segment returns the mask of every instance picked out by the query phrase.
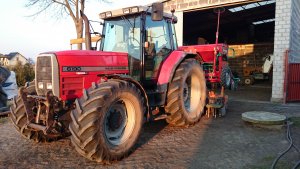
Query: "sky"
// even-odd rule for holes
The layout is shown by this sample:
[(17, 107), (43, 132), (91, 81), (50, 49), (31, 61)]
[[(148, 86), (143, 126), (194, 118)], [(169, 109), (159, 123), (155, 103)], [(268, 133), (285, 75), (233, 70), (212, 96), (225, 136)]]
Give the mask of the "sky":
[[(40, 53), (50, 51), (67, 50), (71, 49), (70, 44), (70, 39), (76, 38), (76, 33), (74, 24), (70, 16), (59, 19), (53, 17), (53, 16), (46, 13), (41, 13), (38, 17), (34, 18), (29, 16), (35, 13), (38, 10), (34, 8), (26, 8), (25, 5), (27, 1), (25, 0), (7, 0), (0, 2), (0, 17), (1, 21), (0, 32), (0, 54), (8, 54), (11, 52), (18, 52), (27, 58), (31, 58), (35, 60), (36, 56)], [(98, 15), (100, 12), (137, 5), (146, 5), (157, 0), (109, 0), (111, 3), (105, 3), (98, 0), (90, 0), (86, 2), (85, 13), (90, 20), (100, 21)], [(99, 30), (100, 28), (94, 28)]]

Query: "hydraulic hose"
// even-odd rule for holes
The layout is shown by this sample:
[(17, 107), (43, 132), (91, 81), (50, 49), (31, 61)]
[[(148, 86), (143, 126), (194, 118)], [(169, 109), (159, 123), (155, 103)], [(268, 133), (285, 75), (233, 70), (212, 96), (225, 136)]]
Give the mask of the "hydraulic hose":
[(294, 167), (291, 169), (297, 169), (300, 165), (300, 161), (298, 161)]
[[(275, 167), (280, 158), (286, 154), (292, 147), (293, 147), (299, 154), (300, 152), (296, 145), (294, 145), (293, 141), (291, 136), (290, 127), (292, 124), (290, 121), (286, 121), (286, 128), (287, 126), (286, 134), (286, 138), (289, 142), (290, 143), (287, 149), (280, 153), (273, 162), (271, 168), (271, 169), (275, 169)], [(300, 165), (300, 161), (298, 161), (296, 165), (292, 168), (295, 169)]]

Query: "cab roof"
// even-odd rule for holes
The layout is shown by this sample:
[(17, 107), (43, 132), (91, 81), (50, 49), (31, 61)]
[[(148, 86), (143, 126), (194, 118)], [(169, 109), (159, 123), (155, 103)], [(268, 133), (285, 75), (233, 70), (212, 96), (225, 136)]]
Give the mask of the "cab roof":
[[(121, 16), (125, 16), (133, 14), (145, 12), (150, 13), (152, 13), (152, 9), (151, 6), (131, 6), (133, 7), (128, 7), (115, 10), (112, 10), (100, 13), (99, 15), (100, 19), (106, 20), (105, 19), (117, 17)], [(172, 18), (172, 15), (164, 12), (163, 16), (167, 18)]]

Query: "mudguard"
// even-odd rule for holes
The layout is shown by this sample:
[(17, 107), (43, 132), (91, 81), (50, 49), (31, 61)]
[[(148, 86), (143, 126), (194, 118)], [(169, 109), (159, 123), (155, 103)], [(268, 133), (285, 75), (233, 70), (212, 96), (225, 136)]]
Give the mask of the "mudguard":
[(158, 78), (158, 82), (157, 83), (160, 88), (164, 88), (166, 89), (169, 82), (171, 82), (173, 76), (176, 70), (176, 69), (182, 61), (186, 58), (195, 58), (200, 61), (201, 61), (201, 57), (198, 54), (194, 53), (189, 53), (182, 51), (173, 51), (166, 59), (162, 64)]

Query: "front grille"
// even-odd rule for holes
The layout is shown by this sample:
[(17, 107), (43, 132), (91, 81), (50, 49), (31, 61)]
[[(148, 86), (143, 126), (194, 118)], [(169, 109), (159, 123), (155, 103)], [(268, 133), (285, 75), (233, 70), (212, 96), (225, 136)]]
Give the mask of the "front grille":
[(82, 95), (83, 85), (83, 78), (81, 77), (63, 77), (62, 80), (62, 96), (63, 96), (67, 99), (71, 99), (78, 98)]
[[(47, 92), (51, 90), (47, 89), (47, 83), (52, 83), (52, 71), (51, 56), (39, 56), (37, 57), (36, 68), (36, 84), (37, 94), (40, 95), (46, 95)], [(39, 84), (43, 83), (43, 88), (39, 87)]]

